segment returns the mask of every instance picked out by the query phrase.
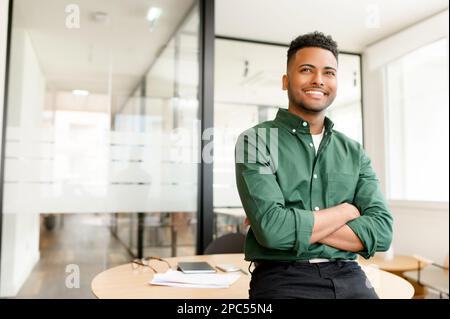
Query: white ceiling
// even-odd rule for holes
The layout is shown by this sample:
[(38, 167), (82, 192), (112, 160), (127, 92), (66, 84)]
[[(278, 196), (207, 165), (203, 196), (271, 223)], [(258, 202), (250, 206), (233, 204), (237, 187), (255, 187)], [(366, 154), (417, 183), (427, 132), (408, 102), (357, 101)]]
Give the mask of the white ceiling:
[[(341, 50), (359, 53), (363, 51), (366, 46), (449, 7), (449, 0), (308, 0), (216, 0), (216, 34), (220, 35), (266, 41), (289, 44), (291, 40), (300, 34), (318, 30), (331, 35), (338, 43)], [(375, 14), (377, 10), (379, 14), (379, 27), (375, 27), (376, 23)]]
[[(196, 0), (77, 0), (81, 15), (81, 29), (69, 29), (65, 27), (65, 5), (71, 2), (59, 0), (16, 0), (14, 10), (14, 28), (23, 27), (28, 31), (49, 87), (59, 90), (86, 89), (98, 93), (108, 93), (108, 79), (111, 72), (113, 95), (128, 96), (148, 68), (153, 63), (158, 52), (162, 49)], [(216, 34), (220, 35), (288, 44), (297, 35), (315, 30), (319, 30), (332, 35), (343, 51), (362, 52), (366, 46), (438, 12), (448, 8), (448, 0), (321, 0), (311, 1), (289, 0), (216, 0)], [(155, 29), (151, 31), (146, 17), (147, 9), (152, 6), (161, 7), (163, 13)], [(379, 11), (379, 28), (367, 28), (368, 17), (367, 10), (373, 10), (374, 3)], [(109, 22), (104, 24), (94, 22), (91, 15), (96, 11), (108, 12)], [(195, 33), (196, 19), (190, 28)]]
[[(74, 3), (80, 7), (80, 29), (69, 29), (64, 26), (68, 15), (65, 11), (66, 5), (73, 2), (57, 0), (42, 0), (36, 1), (16, 0), (14, 10), (14, 27), (22, 26), (28, 31), (48, 86), (61, 90), (86, 89), (99, 93), (108, 93), (108, 78), (111, 71), (112, 78), (112, 89), (115, 94), (129, 94), (154, 60), (157, 54), (166, 43), (196, 0), (78, 0)], [(153, 6), (161, 8), (162, 14), (154, 30), (150, 31), (150, 25), (146, 18), (147, 10)], [(106, 12), (110, 20), (105, 24), (95, 22), (91, 16), (96, 11)]]

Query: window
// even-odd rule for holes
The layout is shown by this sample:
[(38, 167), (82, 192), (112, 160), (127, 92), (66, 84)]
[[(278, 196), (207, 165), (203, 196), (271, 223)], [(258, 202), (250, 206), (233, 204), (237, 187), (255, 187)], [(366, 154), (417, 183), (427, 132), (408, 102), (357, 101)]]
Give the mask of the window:
[(388, 195), (389, 199), (403, 200), (448, 201), (449, 129), (448, 123), (449, 103), (449, 96), (448, 87), (449, 83), (448, 58), (448, 39), (443, 39), (418, 49), (388, 64), (386, 68), (387, 84), (387, 133)]

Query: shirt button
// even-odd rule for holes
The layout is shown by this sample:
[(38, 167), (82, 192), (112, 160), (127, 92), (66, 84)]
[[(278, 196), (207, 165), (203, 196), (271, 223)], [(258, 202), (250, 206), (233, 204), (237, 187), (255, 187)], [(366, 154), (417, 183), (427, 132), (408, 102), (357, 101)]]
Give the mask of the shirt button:
[(303, 122), (302, 124), (305, 128), (307, 126), (307, 122)]
[(313, 147), (315, 145), (313, 143), (309, 143), (310, 147)]
[(314, 174), (313, 177), (315, 179), (317, 179), (317, 174)]
[(292, 132), (295, 133), (296, 131), (296, 129), (292, 129)]
[(315, 211), (319, 211), (319, 207), (316, 206), (314, 209)]

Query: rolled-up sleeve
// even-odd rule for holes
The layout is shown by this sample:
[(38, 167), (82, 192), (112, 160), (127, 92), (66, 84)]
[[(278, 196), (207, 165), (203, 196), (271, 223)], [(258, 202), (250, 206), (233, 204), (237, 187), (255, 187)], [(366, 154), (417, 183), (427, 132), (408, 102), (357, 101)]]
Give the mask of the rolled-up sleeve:
[(242, 204), (250, 223), (251, 227), (256, 239), (260, 245), (270, 249), (287, 250), (294, 249), (298, 255), (307, 251), (314, 223), (314, 216), (312, 211), (285, 207), (285, 201), (281, 190), (277, 181), (275, 173), (262, 173), (261, 168), (267, 168), (270, 164), (270, 154), (258, 151), (254, 161), (248, 160), (248, 149), (251, 148), (256, 151), (256, 143), (251, 139), (246, 138), (247, 134), (243, 133), (238, 139), (235, 150), (235, 154), (244, 154), (244, 157), (236, 156), (236, 179), (237, 187)]
[(393, 219), (389, 210), (385, 199), (380, 188), (379, 182), (373, 169), (370, 160), (362, 148), (360, 150), (360, 170), (353, 204), (357, 207), (361, 214), (361, 216), (347, 223), (347, 224), (355, 233), (366, 248), (358, 253), (367, 259), (372, 256), (378, 251), (385, 251), (389, 249), (392, 239), (392, 232)]

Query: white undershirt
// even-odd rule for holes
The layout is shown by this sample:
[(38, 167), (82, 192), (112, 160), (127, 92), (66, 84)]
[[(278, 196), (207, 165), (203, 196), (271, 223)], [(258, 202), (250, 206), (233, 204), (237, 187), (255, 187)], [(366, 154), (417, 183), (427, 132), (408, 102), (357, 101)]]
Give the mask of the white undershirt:
[(322, 132), (319, 134), (315, 135), (311, 135), (312, 137), (315, 149), (315, 150), (316, 155), (319, 148), (321, 141), (322, 140), (325, 126), (323, 126)]

